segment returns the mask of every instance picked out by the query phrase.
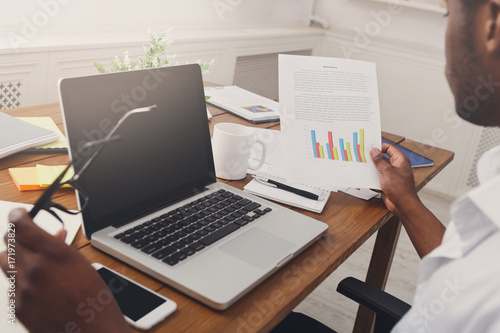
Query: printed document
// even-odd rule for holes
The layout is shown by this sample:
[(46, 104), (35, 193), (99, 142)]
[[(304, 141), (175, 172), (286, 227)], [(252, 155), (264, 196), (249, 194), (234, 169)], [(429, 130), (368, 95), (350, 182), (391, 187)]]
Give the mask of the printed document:
[(370, 151), (372, 147), (381, 148), (380, 111), (375, 63), (343, 59), (287, 55), (279, 55), (279, 85), (281, 124), (281, 129), (283, 136), (283, 160), (288, 180), (321, 187), (330, 186), (380, 189), (379, 174), (371, 160)]

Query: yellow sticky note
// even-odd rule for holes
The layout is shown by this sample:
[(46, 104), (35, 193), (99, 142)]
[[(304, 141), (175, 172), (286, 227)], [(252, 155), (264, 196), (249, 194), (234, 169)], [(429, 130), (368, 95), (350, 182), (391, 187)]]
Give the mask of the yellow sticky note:
[(9, 168), (8, 170), (15, 184), (20, 191), (39, 190), (43, 188), (39, 185), (39, 181), (37, 173), (36, 167), (25, 167), (23, 168)]
[[(38, 176), (39, 185), (42, 187), (49, 187), (60, 174), (66, 167), (65, 165), (55, 166), (36, 165), (36, 169)], [(62, 182), (69, 180), (73, 175), (73, 171), (74, 170), (70, 169), (63, 178)], [(69, 185), (65, 185), (61, 187), (72, 187)]]

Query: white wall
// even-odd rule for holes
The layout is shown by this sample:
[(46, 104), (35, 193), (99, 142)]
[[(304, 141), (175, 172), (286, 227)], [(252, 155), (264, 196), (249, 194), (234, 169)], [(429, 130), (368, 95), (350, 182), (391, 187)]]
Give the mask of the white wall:
[[(393, 42), (402, 45), (416, 46), (426, 49), (431, 49), (435, 52), (442, 52), (444, 49), (444, 37), (447, 21), (443, 14), (399, 6), (393, 6), (392, 9), (397, 9), (398, 13), (390, 15), (389, 20), (384, 20), (384, 25), (380, 31), (372, 40), (389, 39)], [(317, 0), (314, 11), (315, 15), (327, 18), (330, 24), (330, 29), (355, 35), (357, 29), (364, 30), (370, 28), (372, 20), (377, 22), (376, 16), (380, 16), (381, 11), (388, 12), (390, 9), (388, 4), (367, 0)]]
[(164, 29), (171, 27), (178, 29), (188, 28), (213, 27), (217, 28), (286, 26), (301, 25), (304, 14), (310, 5), (311, 0), (152, 0), (134, 1), (112, 0), (34, 0), (8, 1), (4, 0), (0, 13), (1, 31), (20, 33), (26, 21), (43, 23), (43, 12), (51, 14), (48, 21), (41, 29), (46, 33), (58, 33), (71, 32), (131, 30)]
[(110, 60), (115, 56), (123, 56), (123, 51), (128, 51), (134, 62), (143, 52), (143, 45), (148, 43), (148, 29), (158, 32), (173, 28), (168, 37), (174, 39), (174, 44), (169, 48), (168, 53), (177, 54), (177, 62), (214, 59), (215, 63), (205, 80), (221, 84), (231, 84), (236, 58), (242, 55), (290, 51), (315, 47), (322, 36), (322, 31), (312, 32), (305, 31), (304, 20), (312, 10), (314, 0), (147, 0), (143, 1), (123, 0), (25, 0), (21, 1), (4, 1), (0, 13), (0, 82), (23, 81), (22, 106), (57, 101), (56, 82), (61, 77), (95, 74), (96, 70), (92, 64), (93, 60), (101, 62), (109, 69)]
[(317, 0), (313, 14), (327, 19), (330, 26), (323, 44), (321, 55), (343, 57), (376, 62), (377, 66), (381, 111), (382, 129), (418, 141), (450, 150), (456, 153), (454, 161), (427, 187), (442, 193), (457, 196), (467, 190), (466, 181), (473, 157), (472, 152), (477, 142), (480, 129), (461, 120), (454, 112), (454, 102), (444, 74), (445, 63), (444, 48), (444, 38), (447, 20), (442, 14), (416, 9), (401, 7), (390, 7), (386, 4), (367, 0)]

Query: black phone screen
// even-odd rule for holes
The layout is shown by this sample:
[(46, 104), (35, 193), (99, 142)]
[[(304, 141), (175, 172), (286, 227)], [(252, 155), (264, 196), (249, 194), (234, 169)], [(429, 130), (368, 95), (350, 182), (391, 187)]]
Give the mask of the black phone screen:
[(127, 317), (134, 321), (137, 321), (153, 310), (167, 301), (134, 283), (133, 282), (113, 273), (113, 272), (103, 267), (97, 270), (98, 273), (107, 285), (118, 304), (122, 313)]

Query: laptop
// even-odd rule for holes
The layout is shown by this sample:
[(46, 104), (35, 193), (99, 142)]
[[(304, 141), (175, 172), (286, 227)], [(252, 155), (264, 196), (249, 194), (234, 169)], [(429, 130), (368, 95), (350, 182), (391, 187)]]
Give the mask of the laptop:
[[(217, 310), (226, 309), (323, 235), (327, 229), (326, 224), (247, 193), (226, 184), (216, 182), (202, 78), (199, 65), (186, 65), (61, 79), (59, 83), (60, 99), (71, 159), (76, 161), (90, 152), (83, 147), (86, 142), (103, 138), (126, 112), (133, 108), (157, 105), (157, 109), (150, 112), (135, 114), (125, 121), (115, 134), (121, 137), (121, 141), (108, 143), (80, 179), (81, 188), (90, 198), (82, 212), (84, 233), (92, 245)], [(77, 193), (78, 203), (82, 205), (83, 193)]]

